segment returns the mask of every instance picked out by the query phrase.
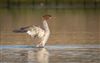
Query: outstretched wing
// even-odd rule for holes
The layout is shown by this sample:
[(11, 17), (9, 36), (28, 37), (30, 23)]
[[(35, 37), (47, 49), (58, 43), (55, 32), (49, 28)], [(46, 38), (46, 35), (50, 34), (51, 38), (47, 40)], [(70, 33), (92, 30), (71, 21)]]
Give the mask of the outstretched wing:
[(34, 26), (23, 27), (19, 29), (13, 30), (13, 32), (18, 33), (26, 33), (32, 36), (32, 37), (36, 37), (41, 38), (45, 35), (45, 31), (41, 28), (37, 26), (33, 25)]
[(32, 27), (32, 25), (30, 26), (22, 27), (19, 29), (23, 30), (27, 29), (31, 27)]
[(22, 27), (18, 29), (13, 30), (13, 32), (18, 33), (24, 33), (28, 31), (28, 28), (32, 27), (30, 26), (25, 26), (27, 27)]
[(18, 29), (14, 29), (16, 30), (13, 30), (13, 32), (18, 33), (24, 33), (28, 31), (26, 30)]

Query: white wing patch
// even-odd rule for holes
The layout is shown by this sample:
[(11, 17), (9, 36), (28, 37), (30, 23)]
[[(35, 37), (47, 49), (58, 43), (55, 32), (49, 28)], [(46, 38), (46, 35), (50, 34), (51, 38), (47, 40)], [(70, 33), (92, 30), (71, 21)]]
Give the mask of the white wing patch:
[(31, 26), (33, 27), (30, 27), (28, 31), (26, 32), (33, 37), (36, 36), (39, 38), (41, 38), (45, 35), (44, 34), (45, 31), (39, 27), (35, 26)]

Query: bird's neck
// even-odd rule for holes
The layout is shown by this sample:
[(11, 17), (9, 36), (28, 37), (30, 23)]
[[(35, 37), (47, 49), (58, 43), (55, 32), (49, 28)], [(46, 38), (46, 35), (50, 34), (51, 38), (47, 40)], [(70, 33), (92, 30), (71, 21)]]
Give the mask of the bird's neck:
[(47, 22), (47, 20), (42, 20), (45, 21)]
[(43, 20), (43, 27), (45, 31), (49, 31), (49, 27), (47, 21), (45, 20)]

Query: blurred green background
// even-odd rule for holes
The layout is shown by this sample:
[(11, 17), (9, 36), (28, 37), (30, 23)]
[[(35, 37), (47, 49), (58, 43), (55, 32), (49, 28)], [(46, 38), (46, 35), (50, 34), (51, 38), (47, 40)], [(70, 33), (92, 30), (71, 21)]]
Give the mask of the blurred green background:
[(45, 14), (49, 14), (56, 18), (50, 20), (48, 23), (50, 27), (51, 33), (50, 37), (47, 44), (100, 44), (100, 7), (100, 0), (0, 0), (0, 45), (12, 45), (16, 44), (19, 45), (23, 45), (27, 44), (29, 45), (34, 43), (35, 44), (36, 42), (26, 34), (24, 33), (13, 33), (12, 31), (15, 29), (19, 29), (21, 27), (31, 25), (40, 25), (42, 28), (41, 16)]

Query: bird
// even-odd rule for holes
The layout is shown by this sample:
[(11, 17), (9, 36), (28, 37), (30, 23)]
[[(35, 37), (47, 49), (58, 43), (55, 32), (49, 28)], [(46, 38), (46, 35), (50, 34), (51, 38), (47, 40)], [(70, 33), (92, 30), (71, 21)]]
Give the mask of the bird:
[(18, 31), (15, 30), (14, 32), (25, 32), (33, 38), (38, 37), (36, 38), (40, 39), (40, 43), (35, 46), (38, 47), (44, 47), (47, 42), (48, 39), (50, 35), (50, 31), (49, 26), (47, 22), (48, 20), (52, 18), (52, 16), (47, 14), (45, 15), (43, 15), (42, 18), (43, 19), (42, 22), (43, 28), (40, 27), (36, 25), (32, 25), (20, 28), (20, 31), (16, 30)]

